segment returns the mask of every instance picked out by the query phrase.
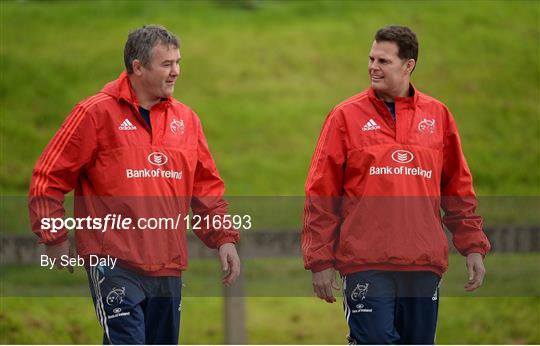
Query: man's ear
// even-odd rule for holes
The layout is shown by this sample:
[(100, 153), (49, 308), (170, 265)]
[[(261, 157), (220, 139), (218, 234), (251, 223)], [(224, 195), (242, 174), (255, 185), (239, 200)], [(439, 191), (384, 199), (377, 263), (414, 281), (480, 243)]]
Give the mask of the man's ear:
[(413, 59), (408, 59), (406, 63), (406, 70), (410, 75), (414, 69), (416, 65), (416, 61)]
[(136, 59), (132, 61), (132, 65), (133, 73), (134, 74), (138, 76), (141, 76), (142, 74), (142, 70), (143, 66), (141, 62), (137, 59)]

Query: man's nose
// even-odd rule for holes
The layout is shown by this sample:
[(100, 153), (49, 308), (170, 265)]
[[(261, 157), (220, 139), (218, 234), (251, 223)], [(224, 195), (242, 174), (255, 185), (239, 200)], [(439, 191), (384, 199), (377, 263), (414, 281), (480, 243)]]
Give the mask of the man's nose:
[(178, 76), (180, 72), (180, 68), (179, 64), (174, 64), (171, 70), (170, 74), (171, 76), (176, 77)]

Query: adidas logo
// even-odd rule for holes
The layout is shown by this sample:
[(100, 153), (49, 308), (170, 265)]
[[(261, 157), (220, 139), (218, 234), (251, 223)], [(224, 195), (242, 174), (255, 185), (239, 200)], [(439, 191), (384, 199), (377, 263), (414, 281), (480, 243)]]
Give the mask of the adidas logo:
[(130, 130), (136, 130), (137, 128), (127, 119), (125, 119), (119, 127), (119, 130), (129, 131)]
[(382, 128), (372, 119), (371, 119), (363, 126), (362, 131), (367, 131), (376, 130)]

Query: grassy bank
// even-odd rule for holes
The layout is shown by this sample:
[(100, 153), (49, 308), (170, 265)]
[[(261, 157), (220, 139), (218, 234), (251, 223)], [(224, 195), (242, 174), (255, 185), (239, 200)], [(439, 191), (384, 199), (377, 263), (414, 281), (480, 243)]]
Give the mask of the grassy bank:
[[(253, 196), (301, 196), (311, 156), (324, 118), (332, 106), (367, 87), (367, 56), (375, 30), (385, 25), (397, 23), (411, 26), (420, 39), (420, 59), (412, 80), (416, 87), (449, 105), (461, 131), (463, 148), (475, 179), (476, 192), (484, 196), (538, 196), (540, 191), (539, 8), (536, 1), (405, 2), (329, 1), (123, 1), (75, 2), (0, 1), (0, 194), (24, 197), (27, 192), (31, 170), (41, 152), (74, 105), (117, 76), (123, 70), (122, 53), (127, 32), (146, 23), (161, 23), (181, 37), (182, 71), (174, 96), (194, 109), (201, 117), (209, 144), (230, 195)], [(484, 291), (471, 299), (451, 293), (442, 298), (437, 343), (539, 344), (538, 256), (496, 257), (488, 257), (488, 280)], [(101, 343), (100, 332), (82, 272), (70, 278), (72, 285), (84, 292), (77, 297), (22, 296), (24, 289), (54, 289), (66, 286), (65, 276), (58, 280), (40, 270), (0, 267), (0, 344)], [(327, 305), (304, 293), (289, 296), (268, 297), (260, 293), (247, 298), (248, 343), (315, 343), (344, 344), (346, 329), (340, 304)], [(184, 298), (181, 343), (210, 344), (223, 342), (222, 298), (192, 292), (218, 292), (215, 267), (194, 261), (192, 269), (202, 273), (188, 280)], [(255, 284), (263, 271), (272, 287), (251, 287), (259, 292), (286, 285), (305, 293), (309, 278), (297, 260), (281, 266), (276, 277), (271, 262), (256, 264), (250, 278)], [(490, 221), (537, 223), (537, 199), (484, 203)], [(0, 199), (1, 232), (28, 232), (25, 201), (19, 197), (13, 204)], [(269, 224), (297, 225), (302, 209), (291, 209), (289, 202), (276, 204), (284, 212), (270, 212), (260, 203), (262, 219)], [(452, 256), (454, 272), (448, 273), (444, 288), (457, 293), (463, 282), (463, 259)]]
[(477, 191), (484, 195), (537, 195), (539, 191), (539, 128), (538, 3), (525, 1), (417, 2), (253, 1), (253, 8), (217, 1), (197, 1), (39, 2), (26, 1), (1, 3), (1, 102), (2, 166), (0, 172), (0, 190), (4, 193), (26, 193), (32, 167), (44, 147), (75, 103), (95, 92), (121, 72), (123, 47), (128, 31), (145, 23), (161, 23), (179, 35), (182, 41), (182, 73), (174, 96), (195, 109), (202, 119), (209, 143), (231, 195), (301, 195), (310, 159), (324, 118), (335, 104), (367, 87), (367, 56), (375, 29), (390, 23), (408, 24), (417, 32), (421, 44), (419, 62), (412, 79), (418, 88), (446, 103), (452, 110), (462, 134), (464, 150), (474, 175)]

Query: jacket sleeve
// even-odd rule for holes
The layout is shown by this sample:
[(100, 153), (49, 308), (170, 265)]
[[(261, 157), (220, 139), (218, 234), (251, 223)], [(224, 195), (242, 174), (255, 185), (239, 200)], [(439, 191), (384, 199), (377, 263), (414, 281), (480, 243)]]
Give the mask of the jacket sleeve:
[(345, 135), (343, 127), (340, 123), (340, 110), (334, 110), (329, 114), (322, 128), (312, 160), (305, 187), (306, 200), (304, 210), (304, 219), (302, 233), (302, 251), (305, 268), (313, 272), (317, 272), (334, 267), (335, 257), (335, 244), (338, 237), (341, 220), (340, 212), (343, 186), (343, 176), (346, 154), (346, 150), (344, 141)]
[(215, 224), (223, 224), (223, 216), (227, 214), (228, 204), (223, 198), (225, 188), (209, 150), (203, 131), (202, 126), (196, 116), (198, 131), (198, 148), (197, 150), (198, 160), (195, 172), (193, 191), (193, 196), (191, 202), (191, 207), (194, 215), (198, 215), (203, 219), (208, 216), (209, 223), (205, 221), (199, 223), (200, 229), (194, 229), (195, 234), (210, 248), (217, 248), (226, 243), (236, 243), (239, 239), (239, 232), (233, 228), (213, 228), (213, 219), (222, 221)]
[(64, 195), (74, 189), (81, 171), (93, 160), (96, 150), (96, 129), (89, 113), (89, 108), (92, 103), (89, 99), (78, 104), (67, 117), (61, 127), (48, 144), (34, 167), (32, 174), (29, 193), (29, 213), (32, 231), (40, 238), (40, 242), (50, 245), (61, 243), (67, 239), (67, 232), (64, 228), (53, 233), (50, 229), (42, 228), (42, 218), (64, 218), (65, 214), (64, 204)]
[(477, 202), (476, 196), (473, 187), (472, 176), (462, 151), (460, 139), (456, 125), (451, 114), (447, 110), (447, 122), (445, 131), (443, 155), (443, 164), (441, 180), (441, 205), (444, 212), (443, 223), (453, 235), (453, 243), (456, 248), (462, 255), (466, 255), (476, 252), (484, 256), (490, 251), (490, 243), (482, 229), (482, 218), (476, 214)]

